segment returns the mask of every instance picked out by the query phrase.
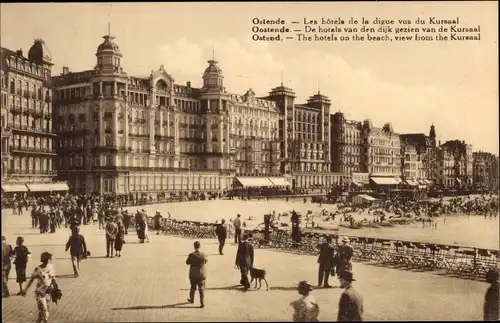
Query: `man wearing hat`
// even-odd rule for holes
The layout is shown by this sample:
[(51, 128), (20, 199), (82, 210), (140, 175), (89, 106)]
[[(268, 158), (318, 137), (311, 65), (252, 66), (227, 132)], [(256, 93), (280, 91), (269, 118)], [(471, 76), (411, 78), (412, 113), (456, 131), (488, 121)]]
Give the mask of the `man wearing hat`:
[(240, 270), (241, 276), (240, 284), (244, 286), (247, 291), (250, 287), (250, 283), (248, 278), (249, 270), (253, 267), (254, 259), (254, 249), (252, 245), (248, 241), (248, 235), (244, 233), (242, 240), (239, 244), (238, 248), (235, 262), (235, 266)]
[(125, 234), (128, 234), (128, 229), (130, 225), (131, 216), (128, 212), (128, 210), (123, 210), (125, 211), (122, 211), (123, 218), (123, 222), (125, 230)]
[(113, 258), (113, 254), (114, 242), (118, 233), (118, 227), (113, 221), (111, 217), (107, 217), (106, 219), (107, 223), (105, 227), (106, 237), (106, 257), (110, 257)]
[(337, 256), (336, 262), (337, 266), (336, 265), (337, 274), (340, 278), (342, 271), (347, 270), (352, 270), (352, 266), (351, 259), (353, 255), (354, 251), (352, 247), (349, 243), (350, 242), (348, 237), (343, 237), (342, 240), (342, 245), (339, 246)]
[(498, 321), (500, 316), (500, 312), (499, 305), (500, 304), (499, 295), (500, 290), (499, 287), (499, 271), (495, 268), (491, 268), (486, 274), (486, 280), (490, 285), (486, 292), (483, 310), (484, 316), (484, 321)]
[(338, 317), (337, 321), (362, 321), (363, 307), (363, 300), (361, 296), (353, 289), (352, 284), (355, 280), (351, 271), (345, 270), (340, 273), (339, 279), (341, 286), (344, 290), (341, 296), (339, 304), (339, 308)]
[(332, 237), (327, 235), (326, 241), (318, 245), (319, 253), (317, 263), (319, 264), (318, 277), (318, 287), (322, 286), (326, 288), (330, 287), (329, 283), (329, 279), (331, 271), (334, 266), (334, 250), (331, 244), (332, 242)]

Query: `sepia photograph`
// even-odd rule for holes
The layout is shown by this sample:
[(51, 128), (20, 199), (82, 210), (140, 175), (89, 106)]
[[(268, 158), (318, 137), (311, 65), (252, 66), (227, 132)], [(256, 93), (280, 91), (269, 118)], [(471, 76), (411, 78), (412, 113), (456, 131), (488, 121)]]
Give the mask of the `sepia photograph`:
[(500, 257), (499, 189), (498, 1), (339, 2), (254, 2), (0, 3), (2, 311), (3, 322), (175, 322), (464, 321), (498, 321)]

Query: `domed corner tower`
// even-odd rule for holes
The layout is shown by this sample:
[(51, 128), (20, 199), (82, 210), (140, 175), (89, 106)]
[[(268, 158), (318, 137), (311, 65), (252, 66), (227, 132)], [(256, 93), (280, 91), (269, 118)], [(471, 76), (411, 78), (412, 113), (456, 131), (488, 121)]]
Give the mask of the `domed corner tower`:
[(29, 50), (28, 55), (28, 60), (38, 65), (43, 67), (46, 81), (50, 80), (51, 69), (54, 64), (52, 62), (52, 55), (50, 51), (46, 45), (44, 39), (35, 39), (33, 44)]
[(108, 35), (103, 36), (104, 41), (98, 47), (96, 52), (97, 62), (95, 69), (105, 73), (107, 72), (116, 73), (123, 73), (123, 70), (121, 66), (121, 61), (122, 55), (118, 46), (114, 41), (115, 37), (111, 36), (108, 32)]
[(214, 59), (208, 61), (209, 65), (205, 70), (203, 76), (203, 90), (213, 92), (225, 92), (225, 89), (223, 83), (224, 76), (223, 75), (222, 70), (218, 65), (219, 62)]

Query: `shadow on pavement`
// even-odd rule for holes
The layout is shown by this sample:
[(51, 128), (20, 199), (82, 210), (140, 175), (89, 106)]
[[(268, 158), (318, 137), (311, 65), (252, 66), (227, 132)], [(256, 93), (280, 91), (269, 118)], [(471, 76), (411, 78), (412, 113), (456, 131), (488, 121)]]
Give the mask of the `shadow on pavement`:
[[(39, 232), (26, 232), (22, 233), (16, 232), (18, 233), (14, 233), (12, 234), (17, 236), (32, 235), (44, 235), (46, 234), (42, 234)], [(47, 235), (49, 235), (48, 233)]]
[(35, 247), (54, 247), (65, 246), (65, 244), (38, 244), (36, 245), (28, 245), (26, 246)]
[[(206, 287), (205, 290), (233, 290), (244, 291), (243, 286), (241, 285), (235, 285), (231, 286), (213, 287)], [(191, 289), (178, 289), (181, 291), (188, 291)], [(296, 287), (295, 288), (296, 290)]]
[(76, 278), (74, 274), (63, 274), (61, 275), (56, 275), (56, 278)]
[(282, 291), (297, 291), (297, 286), (283, 287), (270, 286), (269, 289), (271, 291), (277, 290)]
[(140, 306), (135, 306), (119, 308), (113, 308), (110, 310), (136, 310), (157, 309), (175, 308), (180, 309), (191, 309), (198, 308), (198, 306), (184, 306), (187, 305), (192, 305), (188, 302), (179, 302), (181, 303), (177, 303), (168, 305), (160, 305), (156, 306), (150, 305), (151, 306), (146, 305)]
[[(217, 253), (212, 253), (214, 254), (204, 254), (207, 256), (223, 256)], [(187, 257), (188, 255), (189, 254), (186, 254), (182, 255), (174, 255), (180, 257), (182, 256)]]

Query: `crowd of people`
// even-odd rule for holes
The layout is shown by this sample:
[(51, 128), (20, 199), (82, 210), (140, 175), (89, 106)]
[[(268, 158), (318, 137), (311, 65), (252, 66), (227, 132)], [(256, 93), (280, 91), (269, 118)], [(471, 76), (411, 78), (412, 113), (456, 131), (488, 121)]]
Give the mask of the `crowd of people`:
[[(121, 257), (126, 235), (133, 224), (140, 244), (149, 241), (148, 231), (150, 224), (158, 235), (164, 222), (171, 220), (171, 215), (158, 211), (150, 217), (145, 210), (136, 210), (135, 215), (122, 207), (128, 203), (126, 199), (118, 197), (87, 195), (68, 195), (39, 198), (20, 199), (13, 209), (20, 216), (30, 211), (32, 227), (40, 230), (40, 234), (49, 234), (63, 228), (68, 229), (71, 233), (64, 249), (70, 252), (72, 265), (75, 277), (80, 276), (80, 261), (92, 255), (80, 230), (81, 226), (91, 225), (104, 232), (106, 247), (106, 258)], [(347, 202), (337, 205), (338, 211), (329, 213), (334, 219), (337, 214), (344, 219), (353, 213), (360, 212), (378, 213), (382, 222), (389, 216), (418, 217), (425, 215), (431, 217), (455, 213), (475, 214), (496, 217), (498, 210), (498, 196), (489, 195), (433, 201), (394, 196), (375, 205), (357, 205)], [(61, 292), (55, 280), (55, 270), (51, 263), (52, 255), (44, 251), (41, 256), (41, 264), (35, 268), (27, 285), (23, 288), (26, 279), (27, 263), (31, 253), (24, 245), (24, 237), (18, 237), (14, 249), (7, 244), (5, 237), (2, 237), (3, 297), (9, 297), (7, 282), (12, 260), (16, 270), (16, 281), (19, 285), (18, 295), (25, 295), (32, 284), (36, 282), (35, 295), (39, 310), (39, 322), (47, 322), (49, 315), (48, 302), (60, 300)], [(330, 276), (337, 276), (344, 291), (339, 302), (338, 321), (360, 321), (363, 317), (363, 299), (355, 290), (352, 285), (354, 281), (352, 258), (354, 251), (347, 238), (342, 239), (339, 245), (329, 235), (324, 242), (318, 245), (318, 288), (330, 288)], [(234, 232), (234, 243), (238, 246), (235, 259), (235, 265), (241, 273), (240, 285), (246, 290), (250, 289), (250, 282), (255, 256), (252, 235), (244, 232), (245, 223), (239, 214), (227, 224), (224, 219), (215, 226), (215, 233), (219, 242), (219, 254), (224, 255), (225, 242)], [(194, 303), (195, 291), (199, 291), (200, 307), (204, 307), (204, 289), (206, 277), (205, 266), (208, 260), (201, 250), (201, 244), (197, 240), (194, 244), (194, 251), (187, 257), (186, 264), (190, 266), (189, 275), (190, 287), (188, 302)], [(312, 294), (313, 286), (306, 281), (300, 281), (297, 288), (300, 299), (290, 304), (294, 311), (293, 320), (303, 322), (319, 321), (320, 306)], [(498, 318), (498, 273), (493, 272), (488, 273), (487, 278), (491, 285), (485, 300), (485, 318)], [(272, 212), (265, 219), (264, 224), (268, 231), (279, 222), (279, 216)], [(495, 310), (495, 296), (497, 303)]]

